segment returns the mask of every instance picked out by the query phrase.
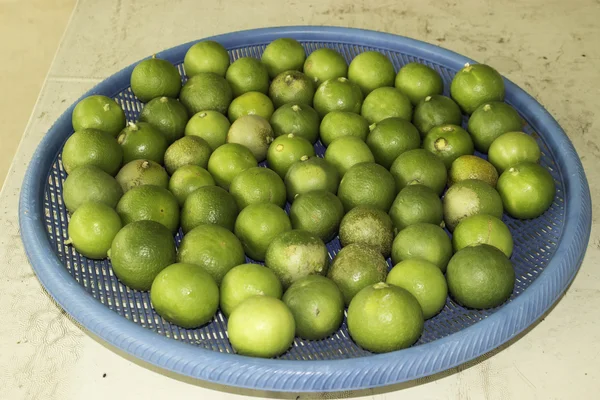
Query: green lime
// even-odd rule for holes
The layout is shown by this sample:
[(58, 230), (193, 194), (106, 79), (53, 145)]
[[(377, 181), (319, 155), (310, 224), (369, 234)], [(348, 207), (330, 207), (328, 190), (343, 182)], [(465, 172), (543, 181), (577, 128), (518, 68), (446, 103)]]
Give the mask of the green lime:
[(359, 86), (344, 77), (328, 79), (320, 84), (315, 93), (313, 100), (313, 106), (322, 118), (331, 111), (341, 111), (350, 112), (358, 114), (360, 113), (364, 97)]
[(389, 169), (396, 158), (403, 153), (407, 151), (419, 148), (421, 144), (421, 139), (418, 130), (408, 121), (397, 117), (393, 117), (382, 120), (370, 126), (370, 133), (367, 137), (366, 142), (373, 154), (377, 163)]
[(336, 331), (341, 325), (344, 315), (344, 300), (340, 290), (334, 282), (327, 278), (319, 275), (311, 275), (302, 278), (293, 283), (285, 293), (282, 300), (289, 308), (294, 316), (296, 327), (296, 335), (304, 339), (313, 340), (325, 339)]
[(341, 177), (343, 177), (347, 170), (357, 164), (364, 162), (375, 162), (373, 154), (365, 142), (360, 138), (352, 136), (344, 136), (336, 139), (330, 144), (325, 153), (324, 158), (336, 167)]
[(259, 167), (253, 167), (242, 172), (233, 179), (229, 191), (234, 198), (240, 210), (251, 204), (260, 203), (272, 203), (283, 208), (286, 202), (286, 188), (283, 181), (277, 173), (267, 168)]
[(142, 102), (146, 103), (153, 99), (165, 96), (165, 97), (176, 98), (180, 92), (181, 86), (181, 77), (176, 67), (169, 61), (154, 57), (142, 61), (132, 70), (130, 85), (135, 96)]
[(259, 92), (267, 94), (269, 86), (269, 76), (266, 66), (260, 60), (250, 57), (242, 57), (232, 63), (227, 70), (225, 77), (232, 89), (234, 98), (248, 92)]
[(265, 265), (272, 270), (281, 282), (284, 288), (288, 287), (293, 283), (302, 278), (309, 275), (326, 275), (329, 263), (329, 257), (327, 248), (320, 238), (306, 231), (300, 230), (291, 230), (281, 234), (273, 239), (268, 246), (265, 256)]
[(413, 115), (413, 123), (423, 138), (433, 128), (437, 126), (450, 124), (460, 126), (462, 121), (462, 115), (459, 107), (451, 98), (440, 95), (431, 95), (424, 98), (415, 107)]
[(221, 76), (225, 76), (230, 63), (230, 59), (226, 49), (220, 44), (214, 41), (203, 41), (197, 43), (190, 47), (186, 53), (184, 60), (184, 68), (187, 76), (191, 78), (202, 73), (214, 73)]
[(319, 136), (319, 132), (320, 118), (317, 112), (310, 106), (303, 104), (295, 104), (289, 103), (283, 105), (276, 110), (271, 117), (270, 122), (276, 136), (291, 134), (304, 138), (310, 142), (315, 143)]
[(197, 136), (202, 138), (207, 141), (213, 151), (218, 147), (226, 143), (226, 137), (231, 124), (227, 118), (222, 114), (216, 111), (207, 110), (209, 111), (201, 111), (192, 116), (185, 127), (185, 136)]
[(168, 146), (168, 142), (165, 136), (158, 130), (148, 123), (142, 122), (137, 123), (130, 123), (121, 133), (117, 139), (123, 150), (123, 162), (127, 163), (134, 160), (143, 159), (151, 160), (163, 164), (165, 152)]
[(117, 205), (116, 210), (122, 220), (124, 225), (137, 221), (144, 220), (149, 220), (161, 223), (173, 233), (176, 233), (179, 227), (180, 213), (178, 202), (172, 193), (166, 189), (158, 186), (146, 185), (135, 187), (125, 193)]
[(484, 244), (493, 246), (501, 250), (508, 257), (512, 256), (513, 246), (513, 240), (509, 228), (498, 218), (490, 215), (481, 214), (468, 217), (462, 220), (454, 230), (452, 239), (454, 251), (456, 252), (466, 247), (475, 245)]
[(134, 160), (124, 165), (118, 173), (115, 178), (124, 192), (126, 192), (134, 187), (145, 185), (152, 185), (167, 188), (169, 184), (169, 177), (164, 168), (152, 160)]
[(326, 114), (322, 120), (319, 128), (321, 141), (326, 147), (335, 139), (346, 136), (355, 136), (365, 141), (369, 132), (369, 122), (362, 116), (353, 112), (337, 111), (333, 111)]
[(179, 98), (181, 102), (187, 109), (190, 115), (203, 111), (215, 110), (225, 115), (233, 98), (232, 89), (223, 77), (211, 72), (201, 72), (189, 79), (184, 85), (181, 90)]
[(505, 90), (503, 79), (501, 75), (493, 68), (484, 64), (476, 64), (472, 65), (467, 62), (464, 67), (455, 75), (451, 83), (450, 91), (452, 97), (466, 114), (471, 114), (481, 105), (488, 102), (498, 101), (500, 102), (504, 100)]
[(315, 89), (313, 81), (301, 72), (297, 71), (284, 71), (276, 76), (273, 80), (269, 88), (269, 96), (272, 100), (274, 105), (278, 108), (285, 104), (291, 103), (296, 104), (312, 105)]
[(354, 208), (347, 213), (343, 218), (340, 225), (339, 236), (340, 242), (343, 247), (347, 246), (353, 243), (360, 243), (373, 248), (380, 252), (386, 259), (390, 254), (394, 235), (393, 224), (389, 215), (383, 211), (372, 207), (360, 206)]
[(486, 214), (501, 218), (503, 213), (503, 206), (501, 197), (494, 188), (484, 181), (471, 179), (472, 180), (464, 180), (456, 183), (449, 188), (443, 198), (444, 218), (446, 226), (452, 232), (459, 222), (463, 219), (470, 216), (480, 214)]
[(376, 353), (389, 352), (409, 347), (418, 340), (424, 330), (424, 319), (420, 304), (414, 296), (406, 290), (397, 286), (380, 282), (366, 287), (357, 294), (348, 308), (348, 329), (352, 338), (358, 345), (367, 350)]
[(258, 161), (264, 161), (270, 144), (274, 139), (274, 133), (268, 121), (264, 118), (257, 115), (246, 115), (237, 119), (231, 126), (226, 139), (228, 143), (238, 143), (249, 149)]
[(270, 146), (267, 151), (267, 161), (269, 168), (273, 170), (283, 179), (292, 165), (298, 161), (303, 160), (307, 160), (311, 157), (315, 157), (315, 152), (311, 143), (302, 137), (291, 134), (276, 137)]
[(395, 264), (407, 259), (419, 258), (433, 263), (444, 273), (447, 265), (452, 255), (452, 245), (451, 240), (447, 233), (438, 225), (426, 223), (419, 223), (410, 225), (398, 233), (392, 245), (392, 259)]
[(483, 309), (497, 307), (506, 301), (512, 294), (515, 282), (515, 272), (509, 259), (497, 248), (484, 244), (476, 246), (467, 247), (457, 252), (450, 261), (446, 275), (449, 292), (456, 301), (467, 308)]
[(183, 206), (185, 201), (190, 194), (201, 187), (208, 186), (212, 186), (216, 185), (215, 181), (207, 170), (196, 165), (184, 165), (176, 170), (170, 178), (168, 188), (173, 194), (181, 207)]
[(361, 243), (352, 243), (340, 250), (331, 263), (327, 277), (334, 281), (342, 292), (346, 306), (348, 305), (357, 293), (363, 288), (378, 282), (385, 281), (387, 275), (388, 265), (386, 261), (379, 251), (371, 247)]
[(468, 122), (468, 130), (473, 140), (476, 149), (481, 152), (487, 153), (490, 146), (495, 139), (506, 132), (517, 131), (521, 130), (523, 126), (523, 120), (515, 109), (503, 102), (489, 102), (481, 105), (471, 115)]
[(287, 190), (287, 197), (289, 202), (293, 202), (298, 195), (312, 191), (319, 190), (325, 190), (335, 194), (338, 188), (340, 177), (336, 167), (326, 160), (318, 157), (311, 157), (305, 160), (303, 156), (301, 160), (293, 164), (289, 169), (285, 177), (285, 183)]
[(172, 176), (176, 170), (186, 165), (196, 165), (203, 168), (207, 168), (208, 162), (212, 151), (210, 146), (207, 141), (197, 136), (185, 136), (172, 143), (167, 149), (164, 155), (164, 164), (167, 171)]
[(544, 168), (538, 164), (530, 162), (522, 162), (504, 171), (498, 181), (497, 188), (505, 208), (508, 214), (515, 218), (522, 219), (536, 218), (544, 213), (553, 203), (556, 192), (556, 188), (554, 179), (550, 173)]
[(383, 54), (376, 51), (366, 51), (356, 56), (351, 62), (348, 69), (348, 78), (359, 86), (365, 97), (374, 90), (380, 87), (390, 86), (394, 86), (394, 79), (396, 74), (393, 66), (390, 60)]
[(231, 182), (238, 174), (247, 169), (258, 165), (257, 161), (250, 150), (246, 147), (240, 144), (234, 143), (227, 143), (214, 150), (209, 159), (208, 165), (208, 169), (218, 185), (228, 190)]
[(280, 300), (273, 297), (259, 295), (250, 297), (244, 301), (232, 311), (227, 324), (228, 337), (234, 350), (239, 354), (254, 357), (270, 358), (283, 354), (293, 343), (295, 331), (295, 324), (293, 315), (286, 305)]
[(411, 103), (416, 106), (419, 102), (428, 96), (441, 95), (443, 90), (443, 82), (440, 74), (433, 69), (423, 64), (415, 62), (411, 62), (403, 66), (399, 71), (395, 78), (395, 86), (410, 99)]
[(274, 78), (279, 74), (285, 71), (294, 70), (301, 71), (306, 58), (305, 50), (299, 42), (291, 38), (279, 38), (270, 43), (265, 49), (262, 55), (261, 60), (266, 67), (268, 71), (270, 78)]
[(359, 205), (370, 206), (380, 209), (387, 212), (391, 206), (396, 195), (395, 182), (393, 177), (390, 172), (380, 165), (373, 163), (362, 163), (354, 166), (347, 171), (340, 183), (338, 190), (338, 196), (344, 205), (346, 212)]
[(407, 259), (399, 263), (392, 268), (387, 276), (386, 283), (400, 287), (411, 293), (418, 301), (423, 312), (424, 319), (430, 319), (439, 313), (445, 305), (448, 294), (447, 284), (444, 275), (436, 265), (428, 261), (420, 259)]
[(219, 289), (211, 275), (202, 268), (194, 264), (175, 263), (162, 270), (156, 277), (152, 284), (150, 293), (152, 306), (158, 314), (168, 321), (186, 329), (193, 329), (208, 323), (214, 316), (219, 306)]
[(232, 232), (221, 226), (214, 224), (204, 224), (193, 229), (184, 236), (178, 248), (178, 262), (196, 264), (203, 268), (220, 284), (226, 273), (234, 267), (245, 262), (244, 252), (241, 244), (239, 240)]
[(176, 254), (175, 243), (171, 232), (163, 225), (155, 221), (143, 220), (130, 223), (123, 227), (115, 236), (108, 254), (115, 274), (122, 283), (135, 290), (146, 291), (150, 289), (153, 281), (160, 271), (175, 262)]
[(162, 133), (166, 138), (169, 144), (180, 138), (184, 135), (185, 128), (189, 118), (186, 109), (178, 100), (166, 97), (159, 97), (151, 100), (145, 105), (140, 114), (139, 121), (148, 123)]
[(205, 224), (214, 224), (219, 225), (233, 232), (235, 221), (239, 210), (237, 205), (233, 196), (224, 189), (217, 186), (209, 185), (201, 187), (190, 193), (184, 203), (181, 213), (181, 226), (184, 233), (187, 233), (197, 226)]
[(298, 195), (294, 200), (290, 208), (290, 218), (293, 228), (307, 231), (317, 236), (326, 243), (333, 239), (336, 235), (342, 219), (344, 215), (344, 209), (342, 204), (335, 194), (325, 190), (317, 190)]
[(260, 92), (256, 92), (247, 92), (234, 99), (229, 106), (228, 115), (229, 119), (232, 123), (242, 116), (251, 115), (259, 116), (266, 119), (270, 119), (274, 111), (274, 107), (270, 98), (266, 95)]
[(75, 107), (72, 114), (72, 124), (75, 131), (80, 131), (86, 129), (96, 129), (104, 132), (111, 136), (116, 137), (126, 125), (126, 118), (123, 109), (111, 98), (101, 95), (91, 95), (79, 101)]
[(450, 186), (459, 181), (470, 179), (476, 179), (481, 180), (489, 184), (490, 186), (495, 187), (498, 179), (498, 172), (492, 164), (485, 160), (474, 155), (463, 155), (454, 160), (448, 173), (448, 185)]
[(408, 98), (398, 89), (391, 87), (382, 87), (374, 90), (367, 95), (362, 105), (361, 111), (361, 115), (365, 117), (370, 124), (376, 123), (385, 119), (393, 117), (401, 118), (410, 121), (412, 118), (413, 108)]
[(265, 160), (269, 146), (274, 141), (274, 133), (267, 119), (257, 115), (246, 115), (239, 118), (233, 122), (228, 132), (226, 141), (229, 143), (235, 143), (243, 145), (251, 151), (256, 161), (261, 162)]
[(540, 149), (536, 141), (532, 136), (522, 132), (508, 132), (503, 134), (493, 141), (488, 152), (488, 161), (501, 173), (505, 170), (522, 162), (531, 162), (535, 163), (539, 162), (541, 155)]
[(225, 316), (229, 316), (234, 309), (245, 300), (250, 297), (258, 295), (263, 295), (280, 299), (283, 293), (282, 285), (273, 271), (266, 267), (258, 264), (242, 264), (233, 268), (226, 274), (221, 283), (220, 289), (220, 307)]
[(347, 76), (348, 66), (343, 56), (338, 52), (332, 49), (326, 48), (320, 48), (311, 53), (307, 58), (304, 64), (303, 69), (305, 75), (312, 79), (316, 86), (327, 80)]
[(292, 229), (289, 218), (283, 209), (271, 203), (260, 203), (249, 205), (242, 210), (236, 219), (234, 231), (236, 235), (240, 240), (247, 256), (258, 261), (264, 261), (267, 249), (272, 240), (284, 233)]
[(454, 160), (463, 155), (474, 154), (474, 146), (470, 135), (462, 127), (455, 125), (442, 125), (433, 128), (428, 132), (423, 141), (423, 148), (440, 157), (448, 170)]
[(123, 158), (123, 150), (116, 140), (108, 134), (95, 129), (85, 129), (85, 128), (72, 134), (67, 140), (62, 151), (62, 164), (67, 174), (82, 166), (89, 165), (97, 166), (104, 171), (113, 176), (119, 171)]
[(106, 258), (114, 238), (122, 227), (121, 220), (115, 210), (105, 204), (91, 201), (84, 203), (74, 212), (69, 221), (68, 228), (69, 240), (78, 252), (88, 258), (97, 259), (101, 259)]
[(76, 210), (83, 204), (90, 201), (95, 202), (102, 203), (112, 208), (114, 208), (123, 194), (123, 191), (117, 180), (99, 168), (92, 165), (78, 167), (69, 175), (63, 183), (63, 201), (68, 211), (72, 213)]
[(443, 210), (442, 201), (432, 189), (423, 185), (414, 184), (406, 187), (399, 192), (391, 207), (389, 213), (396, 229), (400, 231), (410, 225), (417, 223), (422, 223), (441, 224), (443, 220)]
[(440, 196), (446, 187), (447, 175), (446, 167), (442, 160), (436, 155), (424, 149), (413, 149), (405, 152), (396, 158), (390, 167), (390, 171), (395, 180), (397, 192), (410, 185), (415, 184), (420, 184), (430, 188)]

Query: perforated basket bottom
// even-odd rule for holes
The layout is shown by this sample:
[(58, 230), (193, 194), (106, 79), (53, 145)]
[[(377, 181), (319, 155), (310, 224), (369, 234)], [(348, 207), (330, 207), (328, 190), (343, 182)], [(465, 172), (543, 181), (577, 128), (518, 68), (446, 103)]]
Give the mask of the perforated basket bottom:
[[(167, 337), (218, 352), (234, 353), (227, 337), (226, 319), (219, 311), (211, 323), (199, 329), (187, 330), (168, 323), (155, 313), (150, 304), (149, 293), (132, 290), (119, 282), (114, 275), (109, 261), (96, 261), (87, 259), (76, 252), (72, 246), (66, 245), (68, 214), (62, 200), (62, 185), (66, 176), (58, 154), (47, 179), (44, 200), (45, 222), (49, 239), (56, 253), (70, 274), (90, 294), (101, 303), (123, 317)], [(550, 171), (556, 183), (557, 191), (553, 204), (545, 214), (535, 220), (519, 221), (504, 215), (503, 219), (512, 233), (515, 246), (512, 260), (517, 278), (512, 300), (524, 292), (548, 264), (556, 250), (563, 229), (565, 213), (564, 183), (554, 158), (543, 139), (533, 132), (528, 121), (523, 131), (534, 135), (542, 151), (541, 165)], [(296, 339), (289, 351), (279, 358), (297, 360), (325, 360), (361, 357), (369, 354), (351, 341), (345, 319), (343, 325), (332, 337), (319, 341), (307, 341)], [(501, 308), (479, 311), (465, 309), (448, 298), (441, 314), (425, 322), (424, 333), (415, 346), (437, 340), (475, 324)], [(451, 79), (456, 72), (439, 65), (399, 53), (376, 48), (323, 42), (302, 42), (308, 54), (320, 47), (330, 47), (342, 53), (348, 62), (358, 53), (369, 50), (376, 50), (385, 54), (393, 63), (396, 70), (408, 62), (417, 61), (428, 65), (438, 71), (444, 79), (446, 96)], [(113, 96), (125, 111), (128, 121), (136, 121), (142, 105), (131, 92), (129, 87)], [(241, 57), (252, 57), (259, 58), (266, 44), (235, 49), (229, 51), (232, 62)], [(332, 259), (341, 247), (337, 238), (327, 244)], [(319, 141), (314, 147), (320, 157), (324, 152), (324, 146)], [(182, 60), (171, 60), (176, 62), (184, 82)], [(175, 238), (178, 245), (182, 235), (181, 230)]]

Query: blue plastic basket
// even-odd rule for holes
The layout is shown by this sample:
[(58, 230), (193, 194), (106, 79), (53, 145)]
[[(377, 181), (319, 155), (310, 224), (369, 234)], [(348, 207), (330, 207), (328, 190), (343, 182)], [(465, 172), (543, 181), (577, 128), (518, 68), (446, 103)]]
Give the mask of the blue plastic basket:
[[(62, 201), (62, 184), (66, 176), (59, 157), (64, 142), (73, 132), (71, 121), (72, 106), (60, 117), (41, 142), (29, 166), (22, 188), (20, 203), (21, 232), (27, 255), (40, 281), (61, 307), (91, 332), (125, 352), (157, 366), (186, 376), (227, 385), (275, 391), (332, 391), (370, 388), (419, 378), (459, 365), (495, 348), (521, 332), (543, 314), (567, 287), (579, 268), (589, 240), (591, 221), (591, 204), (588, 184), (578, 156), (563, 130), (541, 105), (510, 81), (506, 81), (506, 101), (518, 110), (527, 123), (525, 131), (534, 134), (542, 151), (541, 164), (550, 171), (556, 182), (557, 192), (554, 203), (544, 215), (534, 220), (520, 221), (503, 217), (514, 237), (515, 249), (512, 259), (517, 275), (515, 290), (509, 302), (496, 309), (480, 311), (464, 309), (449, 299), (442, 313), (426, 322), (424, 334), (414, 347), (396, 352), (374, 355), (361, 349), (350, 340), (345, 323), (331, 338), (319, 341), (295, 340), (292, 348), (278, 359), (255, 359), (234, 354), (226, 335), (226, 320), (220, 312), (208, 326), (193, 330), (179, 328), (164, 321), (151, 308), (148, 293), (131, 290), (117, 281), (108, 261), (93, 261), (82, 257), (66, 244), (68, 215)], [(368, 50), (379, 50), (391, 59), (396, 69), (408, 62), (417, 61), (435, 68), (444, 79), (446, 91), (453, 76), (469, 59), (439, 47), (403, 37), (378, 32), (332, 27), (288, 27), (237, 32), (209, 38), (219, 42), (228, 49), (232, 60), (245, 56), (259, 57), (268, 42), (280, 37), (292, 37), (300, 41), (309, 53), (320, 47), (337, 49), (349, 61), (358, 53)], [(129, 121), (135, 121), (142, 106), (128, 87), (133, 64), (101, 83), (84, 95), (99, 94), (110, 96), (122, 105)], [(177, 64), (183, 76), (182, 62), (186, 51), (194, 43), (187, 43), (156, 55)], [(335, 240), (328, 244), (331, 257), (339, 248), (339, 243)]]

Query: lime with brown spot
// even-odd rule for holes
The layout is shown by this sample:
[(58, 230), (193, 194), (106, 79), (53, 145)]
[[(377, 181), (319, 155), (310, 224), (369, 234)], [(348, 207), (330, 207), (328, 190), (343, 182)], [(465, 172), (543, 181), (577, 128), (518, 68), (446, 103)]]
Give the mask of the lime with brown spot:
[(442, 125), (433, 128), (428, 132), (423, 141), (423, 148), (440, 157), (448, 170), (451, 166), (453, 161), (463, 155), (474, 154), (474, 147), (473, 142), (469, 134), (462, 127), (455, 125)]
[(154, 161), (141, 159), (132, 161), (124, 165), (118, 173), (115, 178), (124, 192), (126, 192), (135, 187), (145, 185), (152, 185), (167, 188), (169, 183), (169, 176), (163, 167)]
[(271, 83), (269, 90), (269, 96), (272, 100), (276, 108), (288, 103), (299, 104), (312, 105), (315, 88), (313, 81), (301, 72), (297, 71), (284, 71), (276, 76)]
[(448, 185), (452, 186), (454, 183), (469, 179), (476, 179), (481, 180), (489, 184), (490, 186), (495, 187), (498, 179), (498, 173), (495, 167), (487, 161), (474, 155), (463, 155), (454, 160), (448, 173)]

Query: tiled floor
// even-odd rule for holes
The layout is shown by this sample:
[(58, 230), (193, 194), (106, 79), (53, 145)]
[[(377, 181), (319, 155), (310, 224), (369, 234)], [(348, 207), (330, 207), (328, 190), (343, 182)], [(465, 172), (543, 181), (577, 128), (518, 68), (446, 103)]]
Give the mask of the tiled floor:
[(0, 168), (0, 185), (3, 183), (47, 73), (75, 4), (77, 0), (0, 0), (0, 54), (2, 55), (0, 65), (0, 87), (2, 91), (0, 98)]

